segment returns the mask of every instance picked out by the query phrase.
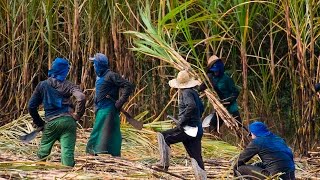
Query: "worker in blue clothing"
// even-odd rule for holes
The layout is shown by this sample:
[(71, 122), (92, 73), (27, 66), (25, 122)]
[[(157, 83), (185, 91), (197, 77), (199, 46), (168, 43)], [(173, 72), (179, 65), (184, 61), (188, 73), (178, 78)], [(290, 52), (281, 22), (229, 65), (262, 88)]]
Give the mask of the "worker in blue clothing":
[[(210, 81), (209, 82), (213, 88), (213, 89), (217, 94), (221, 102), (228, 111), (237, 121), (237, 122), (241, 128), (242, 124), (242, 121), (240, 116), (239, 109), (237, 102), (237, 99), (239, 95), (239, 90), (236, 86), (233, 80), (230, 76), (225, 73), (223, 61), (218, 57), (216, 55), (212, 55), (208, 60), (207, 67), (207, 75)], [(223, 120), (219, 117), (216, 116), (218, 115), (213, 115), (210, 123), (209, 132), (217, 132), (219, 127), (223, 124)], [(199, 87), (199, 91), (201, 92), (207, 89), (207, 85), (203, 82)]]
[[(243, 176), (249, 179), (266, 179), (266, 177), (281, 173), (280, 178), (284, 180), (295, 180), (295, 166), (292, 152), (283, 139), (269, 131), (265, 124), (261, 122), (254, 122), (249, 125), (250, 134), (253, 140), (249, 143), (247, 147), (241, 152), (239, 157), (237, 161), (234, 166), (234, 170), (235, 176)], [(256, 163), (252, 165), (248, 165), (246, 164), (254, 155), (258, 155), (263, 162)]]
[[(95, 96), (94, 100), (95, 108), (95, 122), (86, 147), (86, 152), (91, 155), (106, 154), (110, 154), (113, 156), (121, 156), (121, 152), (122, 138), (120, 128), (120, 110), (127, 101), (134, 89), (134, 85), (130, 82), (125, 79), (118, 74), (110, 70), (109, 65), (109, 60), (106, 55), (100, 53), (96, 53), (94, 57), (89, 59), (93, 62), (94, 69), (97, 76), (95, 84)], [(119, 98), (119, 90), (122, 89), (121, 95)], [(114, 103), (113, 99), (116, 101)]]
[[(37, 154), (40, 159), (45, 159), (50, 153), (55, 141), (59, 141), (61, 145), (61, 161), (63, 165), (70, 166), (75, 166), (74, 154), (76, 139), (76, 130), (77, 126), (76, 121), (81, 118), (85, 111), (85, 96), (78, 86), (71, 82), (66, 80), (70, 67), (69, 61), (63, 58), (56, 58), (53, 62), (51, 68), (48, 73), (48, 79), (42, 81), (38, 84), (29, 101), (28, 109), (34, 123), (39, 127), (44, 127), (39, 150)], [(39, 116), (38, 109), (42, 103), (45, 111), (45, 116), (44, 120)], [(76, 97), (76, 102), (75, 111), (72, 107), (71, 100), (71, 96)]]
[(314, 88), (315, 88), (316, 93), (319, 99), (320, 99), (320, 91), (319, 93), (320, 89), (320, 83), (316, 83)]

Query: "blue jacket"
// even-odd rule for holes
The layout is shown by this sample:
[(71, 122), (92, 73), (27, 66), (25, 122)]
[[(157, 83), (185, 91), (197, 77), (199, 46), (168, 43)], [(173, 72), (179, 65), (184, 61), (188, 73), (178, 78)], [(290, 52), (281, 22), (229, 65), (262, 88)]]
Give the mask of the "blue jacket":
[[(239, 95), (239, 90), (235, 84), (232, 78), (226, 74), (225, 74), (223, 61), (219, 60), (208, 69), (207, 75), (210, 81), (210, 83), (218, 95), (220, 99), (228, 111), (228, 112), (232, 114), (238, 111), (238, 108), (237, 99)], [(199, 86), (199, 91), (204, 91), (207, 87), (204, 82)], [(215, 75), (215, 72), (218, 72), (218, 75)]]
[(261, 159), (265, 169), (269, 171), (272, 175), (281, 172), (290, 172), (295, 170), (295, 167), (293, 158), (293, 154), (290, 148), (288, 147), (283, 139), (271, 133), (271, 134), (266, 136), (256, 137), (244, 150), (240, 155), (237, 164), (239, 166), (243, 165), (248, 161), (254, 156), (258, 154)]
[[(107, 98), (107, 95), (111, 96), (114, 100), (120, 101), (122, 105), (123, 104), (127, 101), (134, 88), (134, 85), (116, 73), (111, 71), (112, 70), (108, 69), (104, 72), (103, 76), (97, 77), (95, 85), (96, 89), (95, 96), (95, 109), (96, 111), (100, 109), (106, 108), (111, 105), (115, 104), (111, 99)], [(119, 99), (119, 89), (123, 88), (122, 95)]]
[(219, 97), (219, 99), (223, 101), (223, 102), (227, 102), (230, 103), (225, 105), (228, 111), (228, 112), (233, 113), (237, 111), (238, 111), (238, 106), (237, 101), (236, 101), (239, 94), (239, 91), (234, 82), (232, 78), (225, 74), (220, 75), (222, 76), (213, 76), (212, 79), (210, 79), (213, 86)]
[(80, 88), (69, 81), (65, 80), (64, 81), (60, 81), (55, 78), (50, 77), (46, 80), (39, 83), (34, 91), (32, 96), (29, 101), (28, 108), (30, 114), (33, 119), (34, 123), (39, 127), (43, 126), (44, 122), (38, 113), (38, 107), (43, 104), (45, 112), (45, 121), (49, 121), (62, 116), (71, 116), (69, 113), (73, 112), (72, 107), (70, 100), (70, 97), (73, 96), (75, 97), (77, 102), (75, 110), (75, 114), (80, 118), (85, 112), (85, 96), (80, 89)]

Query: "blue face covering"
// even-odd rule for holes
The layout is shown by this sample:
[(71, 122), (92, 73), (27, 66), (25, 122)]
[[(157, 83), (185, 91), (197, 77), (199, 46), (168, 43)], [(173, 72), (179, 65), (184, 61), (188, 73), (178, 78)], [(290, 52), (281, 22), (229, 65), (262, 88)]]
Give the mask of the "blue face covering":
[(224, 65), (222, 61), (223, 60), (219, 60), (213, 64), (209, 70), (210, 71), (216, 73), (220, 74), (218, 75), (223, 75), (224, 73)]
[(95, 72), (98, 77), (103, 77), (109, 68), (109, 64), (108, 59), (105, 55), (101, 53), (97, 53), (94, 57), (93, 61), (94, 65)]
[(69, 61), (63, 58), (56, 58), (53, 62), (51, 68), (48, 72), (48, 76), (57, 79), (59, 81), (64, 81), (66, 78), (68, 74), (70, 68)]
[(320, 83), (316, 83), (315, 86), (315, 90), (316, 92), (320, 91)]
[(252, 122), (249, 126), (249, 129), (250, 133), (251, 133), (258, 137), (261, 137), (270, 135), (271, 133), (268, 129), (264, 123), (258, 121), (253, 123)]

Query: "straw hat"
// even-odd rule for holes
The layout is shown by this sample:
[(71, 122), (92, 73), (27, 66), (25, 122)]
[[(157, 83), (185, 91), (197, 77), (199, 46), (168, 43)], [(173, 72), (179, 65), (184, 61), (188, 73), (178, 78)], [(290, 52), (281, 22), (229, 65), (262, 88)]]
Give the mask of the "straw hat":
[(208, 59), (207, 64), (207, 66), (210, 67), (217, 61), (220, 59), (220, 58), (215, 55), (213, 55)]
[(200, 82), (192, 77), (190, 77), (189, 73), (185, 70), (179, 72), (176, 79), (173, 79), (169, 81), (169, 86), (173, 88), (180, 88), (178, 89), (190, 88), (194, 87), (200, 84)]

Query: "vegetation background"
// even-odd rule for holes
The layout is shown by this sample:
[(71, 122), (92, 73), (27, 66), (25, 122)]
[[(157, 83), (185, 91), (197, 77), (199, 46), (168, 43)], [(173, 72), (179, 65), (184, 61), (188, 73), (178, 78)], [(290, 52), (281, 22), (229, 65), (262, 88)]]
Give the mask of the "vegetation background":
[[(174, 94), (167, 85), (168, 80), (176, 75), (178, 67), (168, 62), (168, 47), (172, 48), (191, 64), (198, 76), (204, 79), (203, 73), (206, 65), (206, 59), (213, 54), (221, 56), (226, 65), (226, 69), (241, 89), (241, 94), (238, 101), (241, 106), (241, 115), (246, 125), (259, 117), (269, 125), (273, 131), (285, 137), (300, 153), (305, 154), (319, 142), (320, 123), (317, 115), (319, 110), (313, 86), (320, 78), (319, 43), (320, 24), (319, 17), (320, 0), (258, 0), (252, 1), (240, 0), (96, 0), (0, 0), (0, 124), (4, 125), (27, 113), (27, 102), (38, 82), (47, 78), (47, 72), (54, 57), (64, 57), (70, 60), (72, 64), (69, 80), (79, 84), (86, 94), (88, 100), (86, 114), (81, 123), (85, 128), (93, 125), (93, 100), (95, 76), (93, 68), (87, 59), (100, 51), (109, 57), (112, 69), (136, 84), (136, 91), (127, 108), (134, 114), (139, 114), (145, 122), (163, 120), (166, 114), (176, 114), (176, 101), (174, 101)], [(207, 106), (206, 114), (210, 113), (212, 108), (204, 97)]]

